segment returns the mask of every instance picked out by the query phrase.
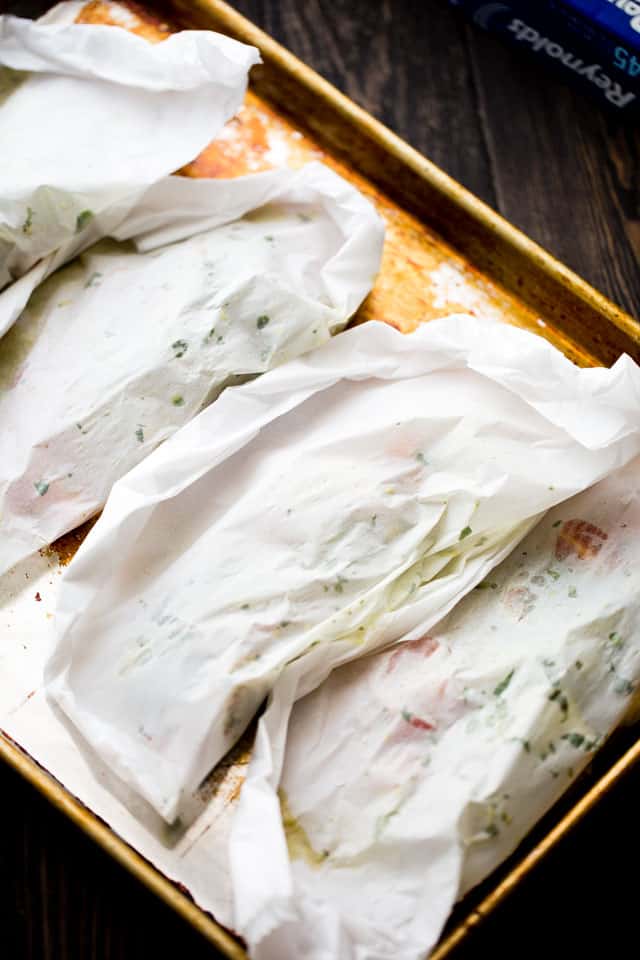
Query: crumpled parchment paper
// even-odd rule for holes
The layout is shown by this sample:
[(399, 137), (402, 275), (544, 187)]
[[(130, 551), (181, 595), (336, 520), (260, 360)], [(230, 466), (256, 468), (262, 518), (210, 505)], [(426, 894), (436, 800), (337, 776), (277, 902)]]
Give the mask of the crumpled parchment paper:
[[(401, 638), (410, 642), (424, 635), (517, 544), (542, 513), (625, 464), (640, 451), (640, 370), (626, 357), (610, 369), (579, 370), (549, 344), (526, 332), (459, 316), (435, 321), (407, 336), (375, 322), (348, 332), (309, 355), (228, 392), (115, 485), (103, 514), (69, 568), (62, 585), (57, 614), (58, 643), (48, 669), (49, 692), (105, 763), (170, 822), (180, 814), (183, 801), (241, 734), (267, 693), (276, 691), (260, 725), (258, 755), (242, 802), (253, 805), (252, 827), (280, 823), (277, 790), (291, 705), (325, 680), (331, 669)], [(262, 909), (263, 890), (287, 887), (288, 863), (267, 859), (264, 872), (238, 888), (238, 923), (253, 944), (273, 927), (273, 914)], [(248, 854), (253, 836), (239, 828), (235, 838), (236, 862)]]
[(0, 371), (0, 573), (99, 511), (115, 481), (234, 381), (253, 376), (322, 344), (349, 319), (372, 285), (380, 263), (385, 228), (371, 204), (357, 190), (322, 164), (313, 163), (298, 171), (278, 170), (225, 181), (167, 177), (149, 189), (130, 220), (116, 231), (122, 242), (104, 239), (46, 280), (32, 296), (28, 306), (1, 342)]
[(610, 477), (550, 511), (513, 552), (444, 619), (417, 638), (338, 669), (319, 688), (294, 706), (287, 726), (290, 693), (278, 683), (261, 727), (232, 830), (231, 844), (237, 927), (248, 937), (255, 960), (333, 959), (338, 960), (418, 960), (435, 944), (454, 901), (491, 872), (562, 793), (625, 714), (640, 678), (640, 458)]
[(61, 4), (42, 23), (0, 15), (0, 336), (9, 328), (42, 278), (102, 236), (110, 235), (135, 209), (147, 188), (190, 161), (214, 138), (243, 102), (249, 68), (260, 60), (256, 49), (210, 31), (182, 31), (155, 45), (118, 27), (67, 23), (66, 10), (78, 4)]

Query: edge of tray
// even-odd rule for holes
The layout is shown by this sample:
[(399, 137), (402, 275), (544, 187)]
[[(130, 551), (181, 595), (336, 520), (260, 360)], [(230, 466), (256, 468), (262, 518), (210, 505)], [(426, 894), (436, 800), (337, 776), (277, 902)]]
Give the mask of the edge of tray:
[(523, 858), (474, 909), (451, 930), (436, 946), (429, 956), (429, 960), (444, 960), (449, 957), (454, 949), (495, 909), (500, 905), (517, 886), (570, 831), (575, 825), (579, 823), (640, 759), (640, 740), (637, 740), (618, 760), (575, 804), (561, 819)]
[[(640, 353), (640, 326), (629, 315), (445, 173), (222, 0), (171, 0), (149, 4), (177, 14), (180, 21), (218, 28), (237, 39), (259, 47), (265, 62), (332, 112), (345, 125), (360, 133), (355, 165), (413, 212), (427, 220), (449, 241), (506, 288), (524, 299), (534, 296), (517, 277), (518, 266), (528, 267), (542, 288), (532, 302), (568, 333), (566, 311), (574, 309), (595, 355), (619, 352)], [(104, 850), (231, 960), (249, 960), (241, 944), (156, 867), (148, 862), (13, 741), (0, 730), (0, 757)], [(433, 949), (429, 960), (444, 960), (547, 854), (640, 759), (640, 739), (608, 770), (483, 900)], [(338, 153), (345, 155), (345, 144), (328, 136), (322, 115), (315, 120), (304, 117), (311, 128), (317, 127)], [(491, 255), (509, 251), (513, 257), (516, 277), (504, 273)], [(383, 154), (393, 159), (386, 177), (381, 177), (375, 159)], [(613, 327), (619, 339), (607, 342), (598, 326), (603, 320)], [(470, 230), (468, 247), (460, 248), (459, 231), (465, 227)], [(481, 246), (492, 235), (498, 248), (482, 251)], [(460, 216), (453, 225), (441, 216), (458, 210)], [(369, 161), (361, 146), (369, 145), (375, 154)], [(283, 91), (269, 98), (278, 103)], [(550, 298), (560, 295), (559, 308)], [(402, 170), (401, 184), (393, 181)]]
[(104, 821), (91, 811), (5, 733), (0, 730), (0, 758), (35, 788), (38, 792), (146, 887), (155, 894), (227, 957), (231, 960), (248, 960), (248, 954), (234, 936), (212, 918), (175, 884), (158, 869), (138, 853)]
[[(140, 855), (95, 814), (87, 808), (4, 732), (0, 730), (0, 759), (4, 761), (105, 851), (231, 960), (249, 960), (248, 954), (234, 936), (212, 918), (158, 869)], [(640, 740), (638, 740), (619, 759), (577, 802), (546, 835), (524, 857), (488, 895), (437, 944), (429, 956), (429, 960), (445, 960), (517, 886), (543, 859), (599, 802), (640, 759)]]
[(603, 363), (612, 363), (624, 351), (640, 360), (640, 324), (629, 315), (363, 109), (223, 0), (149, 0), (150, 6), (160, 10), (180, 25), (214, 29), (259, 48), (265, 67), (253, 67), (250, 84), (259, 93), (318, 135), (328, 147), (375, 183), (402, 206), (429, 224), (448, 242), (496, 282), (530, 306)]

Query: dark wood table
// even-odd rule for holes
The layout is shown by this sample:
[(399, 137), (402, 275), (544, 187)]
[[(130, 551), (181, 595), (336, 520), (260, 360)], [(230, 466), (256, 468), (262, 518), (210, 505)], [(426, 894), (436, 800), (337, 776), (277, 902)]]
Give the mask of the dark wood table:
[[(363, 106), (627, 310), (640, 318), (640, 133), (612, 117), (488, 35), (469, 26), (442, 0), (238, 0), (236, 6)], [(203, 960), (217, 956), (212, 949), (9, 770), (0, 768), (0, 792), (4, 826), (0, 833), (0, 957), (9, 960), (125, 960), (153, 957)], [(619, 786), (473, 936), (456, 957), (492, 958), (596, 956), (601, 943), (636, 956), (634, 866), (640, 853), (640, 769)], [(0, 8), (32, 15), (48, 4), (22, 1), (0, 4)]]

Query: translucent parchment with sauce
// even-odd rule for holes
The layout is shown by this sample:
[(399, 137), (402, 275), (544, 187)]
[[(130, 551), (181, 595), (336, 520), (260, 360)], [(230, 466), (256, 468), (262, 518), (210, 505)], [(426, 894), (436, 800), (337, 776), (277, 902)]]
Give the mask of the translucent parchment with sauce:
[(322, 344), (347, 321), (369, 291), (379, 267), (384, 235), (383, 224), (371, 204), (334, 172), (315, 162), (298, 171), (278, 170), (225, 181), (168, 177), (156, 184), (116, 232), (121, 241), (102, 240), (43, 282), (18, 320), (2, 340), (0, 351), (0, 574), (100, 510), (114, 482), (232, 383), (258, 374)]
[[(56, 616), (57, 646), (48, 670), (49, 692), (104, 763), (170, 822), (183, 812), (183, 802), (242, 733), (266, 694), (275, 691), (259, 730), (257, 755), (240, 807), (253, 815), (241, 818), (234, 849), (235, 863), (249, 861), (254, 834), (270, 821), (276, 833), (280, 820), (277, 791), (291, 705), (325, 680), (331, 669), (397, 640), (417, 641), (502, 560), (547, 510), (619, 468), (640, 452), (640, 370), (626, 357), (610, 369), (579, 370), (550, 345), (528, 333), (460, 316), (439, 320), (405, 337), (383, 324), (366, 324), (248, 384), (229, 390), (115, 485), (103, 514), (64, 576)], [(266, 856), (264, 871), (238, 886), (238, 923), (253, 944), (273, 926), (273, 915), (260, 904), (271, 883), (276, 898), (288, 884), (288, 862)]]
[(414, 639), (334, 671), (318, 689), (294, 705), (287, 728), (285, 718), (290, 700), (277, 689), (261, 727), (232, 830), (231, 846), (237, 925), (249, 937), (256, 960), (307, 958), (418, 960), (435, 944), (455, 900), (493, 871), (575, 778), (627, 710), (640, 679), (640, 457), (596, 486), (552, 509), (506, 559), (445, 618)]
[(0, 336), (13, 324), (35, 286), (49, 273), (100, 238), (111, 234), (136, 207), (147, 188), (193, 159), (222, 128), (242, 104), (250, 67), (260, 60), (256, 49), (210, 31), (185, 31), (153, 45), (121, 28), (67, 22), (78, 12), (78, 3), (60, 4), (40, 22), (0, 15)]

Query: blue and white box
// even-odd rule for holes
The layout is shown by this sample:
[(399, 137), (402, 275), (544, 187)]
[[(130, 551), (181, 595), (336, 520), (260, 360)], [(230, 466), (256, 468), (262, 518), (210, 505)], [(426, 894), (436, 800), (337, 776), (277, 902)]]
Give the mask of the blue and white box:
[(462, 9), (480, 26), (503, 35), (515, 45), (551, 65), (570, 82), (578, 85), (592, 94), (602, 103), (618, 112), (633, 113), (640, 107), (640, 0), (507, 0), (503, 2), (488, 2), (484, 0), (449, 0), (456, 6)]

